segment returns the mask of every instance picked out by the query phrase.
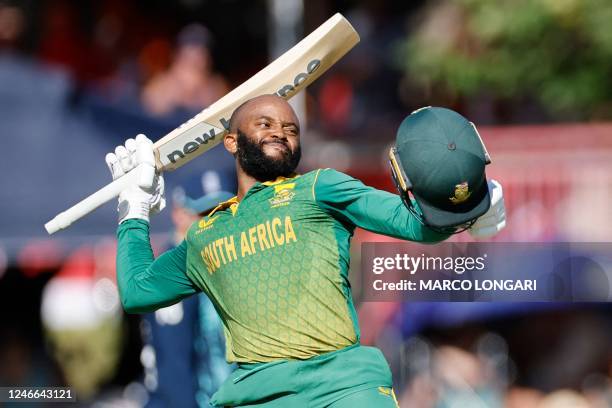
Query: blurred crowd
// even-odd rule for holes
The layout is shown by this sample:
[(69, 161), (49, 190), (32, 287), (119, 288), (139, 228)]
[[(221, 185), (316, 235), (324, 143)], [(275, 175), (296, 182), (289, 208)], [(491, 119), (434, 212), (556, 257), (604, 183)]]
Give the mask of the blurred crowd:
[(389, 358), (395, 378), (401, 385), (400, 402), (401, 407), (506, 407), (510, 408), (563, 407), (609, 407), (612, 400), (611, 385), (612, 363), (609, 343), (611, 326), (608, 305), (598, 305), (578, 307), (567, 304), (519, 303), (512, 304), (470, 303), (437, 304), (413, 303), (385, 303), (381, 306), (368, 302), (360, 309), (360, 322), (369, 329), (362, 341), (378, 345)]
[[(152, 355), (142, 352), (141, 321), (120, 311), (114, 279), (114, 207), (109, 205), (50, 241), (41, 226), (56, 213), (110, 181), (102, 157), (121, 140), (142, 132), (156, 140), (251, 76), (269, 60), (267, 37), (272, 22), (266, 1), (242, 2), (235, 0), (134, 1), (0, 0), (0, 129), (3, 159), (0, 163), (0, 311), (0, 385), (71, 385), (89, 401), (139, 407), (147, 398), (146, 374)], [(478, 125), (494, 161), (489, 175), (502, 181), (506, 191), (509, 227), (498, 237), (499, 241), (610, 241), (612, 237), (612, 123), (521, 125), (523, 119), (531, 123), (551, 122), (551, 116), (531, 102), (506, 109), (486, 94), (482, 99), (457, 97), (446, 89), (432, 89), (412, 81), (400, 59), (402, 43), (416, 31), (416, 19), (430, 2), (326, 1), (304, 2), (303, 29), (307, 33), (335, 11), (342, 11), (361, 35), (362, 43), (307, 91), (302, 170), (330, 166), (358, 177), (367, 184), (392, 191), (385, 155), (401, 119), (414, 109), (434, 101), (463, 112)], [(377, 344), (391, 362), (401, 407), (612, 407), (612, 324), (609, 305), (529, 305), (411, 304), (359, 302), (363, 344)], [(205, 168), (231, 169), (231, 158), (220, 149), (167, 178), (170, 186), (178, 186)], [(172, 238), (172, 220), (168, 213), (155, 220), (153, 239), (158, 251)], [(384, 239), (367, 232), (357, 231), (354, 243)], [(441, 9), (431, 27), (454, 17)]]

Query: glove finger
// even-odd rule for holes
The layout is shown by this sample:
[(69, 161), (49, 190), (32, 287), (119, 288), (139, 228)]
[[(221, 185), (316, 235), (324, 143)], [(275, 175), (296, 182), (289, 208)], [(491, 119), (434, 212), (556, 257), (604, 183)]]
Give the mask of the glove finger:
[(142, 134), (138, 134), (135, 139), (136, 139), (136, 142), (144, 142), (148, 143), (152, 145), (153, 143), (146, 135)]
[(505, 214), (505, 209), (503, 208), (495, 208), (493, 211), (486, 215), (481, 218), (486, 219), (492, 219), (497, 220), (504, 216)]
[(153, 144), (143, 133), (136, 136), (135, 147), (135, 161), (136, 165), (146, 164), (145, 166), (141, 166), (138, 182), (139, 186), (145, 189), (149, 189), (155, 185), (156, 181), (155, 163), (153, 149)]
[(491, 196), (491, 201), (492, 205), (495, 205), (501, 201), (502, 203), (503, 201), (503, 190), (501, 184), (495, 180), (490, 180), (488, 183), (490, 198)]
[(151, 164), (150, 165), (155, 167), (155, 162), (153, 150), (153, 145), (152, 141), (148, 139), (145, 135), (141, 134), (136, 136), (135, 147), (136, 153), (135, 158), (136, 165), (143, 163)]
[(504, 201), (498, 197), (494, 197), (492, 194), (490, 197), (490, 210), (493, 209), (500, 208), (498, 207), (503, 206)]
[(156, 175), (154, 166), (148, 165), (148, 163), (144, 163), (144, 165), (139, 166), (138, 169), (139, 173), (137, 182), (140, 187), (144, 189), (148, 192), (155, 186), (155, 181)]
[(105, 158), (106, 163), (111, 173), (113, 180), (114, 180), (120, 177), (125, 173), (122, 169), (117, 157), (114, 153), (108, 153)]
[(492, 208), (496, 210), (505, 208), (505, 203), (503, 197), (496, 197), (494, 203), (492, 200), (491, 204), (491, 208)]
[(136, 142), (133, 138), (130, 138), (126, 140), (125, 145), (126, 148), (130, 157), (131, 162), (135, 163), (135, 154), (137, 145)]
[(115, 153), (118, 159), (118, 161), (124, 173), (128, 172), (134, 167), (131, 161), (130, 156), (128, 151), (124, 146), (120, 145), (115, 149)]

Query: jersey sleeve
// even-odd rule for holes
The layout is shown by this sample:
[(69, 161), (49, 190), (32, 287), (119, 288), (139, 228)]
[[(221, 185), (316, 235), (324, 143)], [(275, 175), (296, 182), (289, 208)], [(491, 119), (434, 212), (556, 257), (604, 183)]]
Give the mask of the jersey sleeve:
[(346, 223), (377, 233), (396, 238), (419, 242), (434, 243), (446, 239), (449, 235), (436, 232), (421, 223), (407, 209), (398, 195), (366, 186), (360, 181), (345, 174), (332, 169), (320, 169), (313, 184), (313, 195), (319, 206), (334, 217)]
[(127, 313), (143, 313), (155, 310), (175, 303), (186, 297), (197, 293), (199, 290), (186, 274), (186, 259), (187, 245), (184, 240), (179, 246), (165, 252), (155, 260), (149, 239), (149, 224), (143, 220), (129, 219), (120, 224), (117, 231), (118, 244), (117, 253), (117, 280), (121, 302)]

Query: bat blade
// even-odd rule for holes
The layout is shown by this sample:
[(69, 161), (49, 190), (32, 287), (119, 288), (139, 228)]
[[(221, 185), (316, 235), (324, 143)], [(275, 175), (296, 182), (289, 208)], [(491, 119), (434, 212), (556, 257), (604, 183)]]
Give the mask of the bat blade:
[[(161, 171), (175, 170), (220, 143), (228, 129), (230, 115), (240, 104), (253, 97), (264, 94), (276, 94), (287, 99), (299, 92), (319, 77), (359, 42), (359, 36), (352, 26), (341, 14), (337, 13), (297, 44), (252, 77), (198, 114), (154, 143), (157, 169)], [(44, 226), (50, 235), (66, 227), (117, 196), (126, 185), (131, 172), (114, 181), (55, 217)]]

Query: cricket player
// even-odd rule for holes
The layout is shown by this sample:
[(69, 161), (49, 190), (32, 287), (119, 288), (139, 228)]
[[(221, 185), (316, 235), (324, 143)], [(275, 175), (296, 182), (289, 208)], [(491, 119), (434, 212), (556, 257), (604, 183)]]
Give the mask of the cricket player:
[[(348, 277), (350, 239), (356, 227), (407, 240), (435, 243), (448, 238), (450, 230), (433, 228), (414, 214), (419, 212), (419, 203), (415, 201), (410, 211), (399, 196), (366, 186), (359, 181), (332, 169), (319, 169), (300, 175), (294, 173), (300, 159), (300, 125), (295, 113), (285, 99), (272, 95), (264, 95), (249, 100), (235, 110), (230, 120), (230, 131), (224, 136), (224, 147), (235, 157), (238, 187), (237, 196), (220, 204), (206, 216), (191, 226), (184, 241), (175, 248), (154, 259), (149, 240), (149, 216), (164, 207), (162, 175), (151, 172), (154, 186), (146, 191), (135, 185), (124, 191), (119, 198), (117, 277), (123, 307), (129, 313), (143, 313), (167, 306), (203, 291), (212, 301), (222, 320), (226, 339), (226, 359), (239, 365), (211, 399), (213, 406), (315, 407), (348, 408), (397, 406), (389, 366), (379, 349), (359, 345), (360, 334)], [(141, 163), (154, 164), (151, 141), (141, 134), (105, 158), (115, 179)], [(473, 191), (472, 179), (466, 186), (451, 186), (452, 198), (464, 202), (472, 195), (478, 198), (479, 215), (487, 221), (486, 229), (499, 220), (499, 205), (480, 205), (482, 200), (490, 200), (489, 192)], [(487, 189), (483, 163), (477, 189)], [(483, 225), (471, 221), (470, 232), (477, 236)], [(435, 122), (427, 132), (440, 134), (444, 128)], [(437, 121), (435, 115), (416, 116), (417, 121)], [(445, 166), (444, 162), (431, 165)]]

